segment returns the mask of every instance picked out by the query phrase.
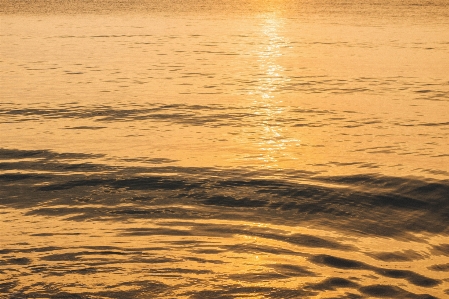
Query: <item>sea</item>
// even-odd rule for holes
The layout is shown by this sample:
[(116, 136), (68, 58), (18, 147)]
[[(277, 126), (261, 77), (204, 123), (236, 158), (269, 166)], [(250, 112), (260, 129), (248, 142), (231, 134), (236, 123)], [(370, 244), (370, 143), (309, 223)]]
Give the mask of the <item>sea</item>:
[(267, 298), (405, 298), (410, 299), (449, 298), (449, 1), (441, 0), (0, 0), (0, 298), (190, 298), (194, 299)]

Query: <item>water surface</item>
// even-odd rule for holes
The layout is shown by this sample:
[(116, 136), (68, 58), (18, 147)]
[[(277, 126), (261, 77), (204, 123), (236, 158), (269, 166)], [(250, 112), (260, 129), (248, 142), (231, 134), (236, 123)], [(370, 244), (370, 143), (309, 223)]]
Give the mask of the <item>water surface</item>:
[(167, 1), (162, 3), (149, 1), (35, 1), (31, 3), (2, 0), (0, 4), (0, 128), (1, 132), (0, 166), (1, 229), (0, 242), (0, 294), (13, 298), (39, 297), (60, 298), (367, 298), (443, 298), (449, 294), (449, 167), (449, 74), (449, 8), (444, 1), (365, 1), (361, 3), (317, 1)]

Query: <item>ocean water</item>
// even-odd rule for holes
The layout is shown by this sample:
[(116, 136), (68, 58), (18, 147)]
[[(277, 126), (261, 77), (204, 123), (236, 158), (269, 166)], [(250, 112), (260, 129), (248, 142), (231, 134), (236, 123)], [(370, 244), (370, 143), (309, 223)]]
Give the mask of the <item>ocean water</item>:
[(0, 298), (448, 298), (449, 290), (449, 2), (441, 0), (397, 0), (335, 1), (319, 0), (171, 1), (135, 0), (18, 1), (0, 0)]

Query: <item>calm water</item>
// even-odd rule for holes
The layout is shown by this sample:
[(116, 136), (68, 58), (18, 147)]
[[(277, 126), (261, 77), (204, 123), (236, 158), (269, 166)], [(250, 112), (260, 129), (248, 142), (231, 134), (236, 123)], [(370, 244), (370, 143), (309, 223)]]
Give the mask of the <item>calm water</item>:
[(327, 1), (323, 0), (171, 1), (27, 1), (0, 0), (0, 298), (444, 298), (449, 296), (449, 7), (446, 1)]

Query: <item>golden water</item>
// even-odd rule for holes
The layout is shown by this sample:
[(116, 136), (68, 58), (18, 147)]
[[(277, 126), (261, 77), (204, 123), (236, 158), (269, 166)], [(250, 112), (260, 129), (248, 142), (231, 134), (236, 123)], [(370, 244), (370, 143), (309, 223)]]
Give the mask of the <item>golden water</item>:
[(449, 6), (443, 1), (366, 1), (359, 3), (317, 0), (185, 2), (120, 1), (36, 1), (32, 3), (0, 0), (0, 232), (0, 294), (6, 298), (274, 298), (443, 298), (449, 295), (449, 142)]

